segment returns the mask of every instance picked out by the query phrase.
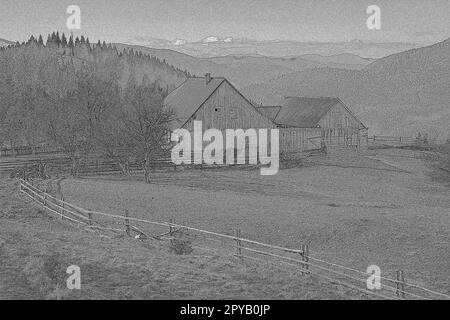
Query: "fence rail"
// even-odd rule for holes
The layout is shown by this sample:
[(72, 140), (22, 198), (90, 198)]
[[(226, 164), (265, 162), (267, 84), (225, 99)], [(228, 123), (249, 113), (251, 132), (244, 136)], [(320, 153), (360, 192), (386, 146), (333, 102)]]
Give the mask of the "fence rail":
[[(40, 164), (45, 164), (50, 171), (69, 173), (72, 167), (72, 163), (71, 159), (62, 153), (57, 152), (43, 155), (9, 157), (0, 157), (0, 174), (5, 175), (23, 169), (30, 169), (34, 166)], [(78, 173), (81, 175), (104, 174), (113, 173), (122, 171), (122, 169), (118, 163), (112, 160), (106, 159), (97, 155), (92, 155), (82, 160), (79, 165), (79, 169)], [(156, 168), (171, 167), (173, 166), (170, 157), (160, 157), (150, 162)], [(129, 162), (129, 169), (132, 171), (140, 171), (142, 168), (142, 164), (135, 162)]]
[[(44, 156), (36, 156), (32, 157), (28, 156), (10, 157), (4, 158), (0, 157), (0, 175), (8, 174), (23, 169), (31, 168), (36, 165), (41, 164), (45, 164), (50, 171), (69, 173), (72, 167), (72, 163), (70, 158), (61, 153), (55, 153)], [(122, 169), (117, 162), (97, 155), (92, 155), (80, 161), (78, 175), (83, 176), (122, 172)], [(182, 164), (181, 167), (191, 167), (214, 168), (227, 167), (231, 165), (237, 165), (243, 167), (253, 167), (258, 164), (260, 157), (255, 158), (245, 155), (245, 164), (238, 164), (237, 159), (230, 165), (224, 160), (223, 164), (207, 165), (209, 164)], [(164, 169), (178, 167), (173, 162), (169, 155), (165, 155), (154, 159), (149, 162), (154, 169)], [(132, 172), (142, 172), (142, 164), (131, 160), (128, 164), (128, 169)], [(194, 152), (191, 157), (194, 158)]]
[[(241, 259), (248, 259), (252, 261), (269, 262), (274, 266), (281, 269), (292, 268), (304, 274), (309, 274), (359, 291), (372, 298), (391, 299), (411, 298), (418, 299), (432, 299), (441, 298), (450, 299), (450, 296), (406, 281), (402, 269), (396, 273), (402, 275), (396, 279), (381, 276), (381, 280), (392, 283), (396, 286), (383, 284), (380, 290), (368, 290), (365, 286), (369, 275), (365, 272), (317, 258), (311, 254), (308, 245), (302, 245), (299, 249), (289, 248), (248, 239), (243, 237), (239, 228), (235, 230), (235, 235), (228, 235), (175, 223), (173, 219), (168, 222), (151, 221), (130, 216), (129, 210), (125, 210), (125, 215), (119, 215), (85, 209), (45, 192), (27, 181), (20, 179), (19, 183), (21, 192), (45, 209), (61, 218), (83, 227), (90, 232), (103, 232), (102, 236), (109, 237), (107, 232), (115, 234), (124, 233), (130, 237), (132, 232), (137, 234), (136, 238), (164, 240), (174, 240), (174, 233), (183, 233), (197, 241), (204, 238), (209, 246), (205, 248), (197, 247), (206, 250), (213, 250), (223, 254), (223, 250), (211, 247), (211, 243), (218, 243), (225, 248), (234, 248), (235, 252), (233, 255)], [(149, 225), (164, 228), (169, 231), (153, 236), (146, 230), (130, 223)], [(100, 221), (99, 216), (106, 219)], [(261, 256), (267, 258), (262, 260)]]
[(374, 135), (373, 137), (369, 137), (369, 141), (382, 143), (390, 143), (409, 144), (413, 144), (416, 142), (416, 138), (411, 137), (393, 136), (380, 136)]

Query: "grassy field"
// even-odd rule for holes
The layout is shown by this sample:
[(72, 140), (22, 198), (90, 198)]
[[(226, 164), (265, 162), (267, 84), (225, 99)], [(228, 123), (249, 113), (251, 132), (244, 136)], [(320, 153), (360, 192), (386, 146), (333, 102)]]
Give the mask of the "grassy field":
[[(140, 177), (95, 177), (87, 179), (68, 179), (61, 182), (65, 199), (86, 208), (120, 214), (129, 209), (131, 216), (166, 222), (173, 218), (178, 223), (231, 235), (236, 227), (241, 228), (243, 237), (298, 249), (302, 243), (309, 243), (312, 256), (364, 271), (370, 264), (381, 266), (382, 275), (393, 278), (396, 270), (404, 269), (407, 280), (449, 294), (450, 220), (449, 177), (441, 173), (438, 178), (429, 153), (414, 151), (388, 149), (375, 151), (365, 155), (339, 154), (306, 159), (300, 167), (281, 170), (277, 176), (261, 177), (258, 170), (215, 169), (211, 170), (188, 170), (173, 172), (154, 172), (152, 185), (143, 183)], [(1, 180), (0, 185), (0, 299), (54, 299), (58, 296), (64, 299), (207, 299), (355, 299), (368, 298), (364, 294), (313, 276), (301, 276), (298, 272), (246, 259), (242, 261), (232, 256), (232, 252), (202, 250), (206, 242), (193, 241), (194, 251), (188, 255), (176, 255), (170, 251), (167, 242), (149, 241), (143, 242), (122, 237), (106, 239), (73, 226), (40, 210), (17, 192), (17, 187), (12, 180)], [(55, 290), (57, 282), (64, 289), (66, 267), (72, 264), (80, 265), (82, 272), (82, 291)]]
[[(281, 269), (268, 265), (262, 266), (251, 261), (241, 261), (231, 256), (225, 256), (197, 249), (189, 255), (177, 255), (170, 252), (167, 242), (143, 242), (122, 237), (111, 239), (102, 238), (54, 217), (38, 208), (18, 192), (18, 185), (11, 181), (0, 180), (0, 299), (201, 299), (358, 299), (366, 297), (361, 293), (308, 276), (300, 276), (297, 272), (287, 269)], [(65, 290), (65, 282), (68, 276), (65, 272), (69, 265), (78, 265), (81, 269), (81, 290)]]
[(231, 235), (236, 227), (241, 228), (244, 237), (272, 244), (297, 248), (304, 243), (308, 243), (313, 256), (365, 271), (368, 266), (374, 264), (381, 268), (382, 276), (395, 277), (395, 270), (404, 270), (406, 277), (416, 283), (446, 293), (450, 293), (450, 208), (449, 185), (430, 177), (433, 170), (425, 152), (391, 149), (374, 151), (366, 156), (337, 154), (304, 161), (304, 166), (280, 171), (276, 176), (260, 176), (258, 170), (189, 170), (174, 172), (154, 172), (152, 185), (143, 183), (140, 178), (103, 177), (63, 181), (63, 192), (66, 199), (86, 208), (120, 214), (127, 208), (132, 216), (167, 222), (174, 218), (178, 223)]

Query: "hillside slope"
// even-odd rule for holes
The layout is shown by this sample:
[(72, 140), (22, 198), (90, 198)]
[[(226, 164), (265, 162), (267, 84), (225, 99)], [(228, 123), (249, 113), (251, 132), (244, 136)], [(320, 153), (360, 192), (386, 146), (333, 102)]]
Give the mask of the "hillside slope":
[[(213, 252), (195, 248), (190, 255), (178, 255), (169, 251), (169, 242), (149, 241), (144, 242), (119, 236), (109, 239), (100, 237), (46, 212), (29, 202), (25, 196), (18, 193), (18, 186), (12, 181), (1, 180), (0, 185), (0, 299), (43, 299), (54, 300), (58, 297), (65, 300), (96, 299), (135, 299), (139, 300), (182, 299), (353, 299), (368, 297), (343, 287), (309, 276), (299, 277), (297, 272), (288, 269), (284, 270), (248, 260), (240, 261), (227, 253)], [(71, 265), (80, 266), (81, 276), (81, 290), (66, 290), (66, 268)], [(56, 290), (57, 284), (61, 290)]]
[(117, 43), (114, 45), (120, 50), (124, 49), (128, 50), (132, 49), (148, 55), (157, 57), (162, 60), (180, 69), (189, 71), (189, 72), (198, 76), (202, 76), (206, 73), (210, 73), (214, 76), (223, 76), (230, 80), (236, 87), (242, 87), (270, 80), (289, 73), (320, 67), (332, 67), (346, 69), (362, 69), (371, 61), (356, 56), (352, 58), (327, 57), (323, 57), (316, 55), (310, 55), (311, 59), (306, 59), (302, 57), (279, 58), (254, 55), (235, 55), (215, 57), (201, 58), (195, 57), (169, 49), (157, 49), (141, 46), (129, 45)]
[(110, 44), (103, 43), (91, 44), (88, 39), (84, 37), (73, 39), (67, 39), (64, 34), (60, 37), (59, 33), (50, 34), (46, 43), (42, 40), (42, 36), (36, 37), (32, 36), (27, 42), (9, 47), (0, 49), (0, 90), (9, 76), (15, 84), (28, 85), (34, 82), (43, 82), (43, 87), (53, 90), (61, 86), (69, 86), (69, 79), (65, 80), (57, 79), (60, 73), (66, 68), (72, 73), (77, 71), (83, 65), (95, 66), (98, 74), (110, 80), (116, 79), (123, 87), (132, 78), (138, 82), (144, 81), (157, 82), (162, 87), (170, 89), (176, 87), (187, 78), (187, 74), (183, 71), (174, 67), (155, 57), (151, 57), (132, 50), (119, 50)]
[(450, 95), (450, 39), (428, 47), (410, 50), (375, 61), (362, 70), (346, 70), (330, 68), (320, 68), (293, 73), (262, 83), (246, 87), (242, 90), (245, 95), (257, 102), (261, 102), (265, 104), (277, 104), (283, 96), (289, 95), (312, 96), (338, 96), (353, 109), (358, 116), (376, 133), (409, 135), (413, 135), (420, 131), (426, 132), (433, 138), (445, 139), (450, 133), (450, 110), (449, 105)]
[(286, 57), (299, 56), (307, 54), (319, 54), (324, 56), (328, 56), (344, 54), (352, 54), (364, 57), (368, 57), (377, 59), (385, 56), (418, 47), (416, 43), (388, 42), (366, 42), (355, 39), (350, 41), (338, 42), (329, 42), (307, 41), (283, 40), (277, 39), (260, 41), (255, 39), (241, 38), (222, 38), (215, 36), (211, 36), (197, 41), (191, 42), (180, 39), (176, 41), (143, 37), (137, 37), (126, 42), (126, 44), (144, 46), (161, 49), (171, 49), (196, 57), (201, 57), (206, 58), (210, 57), (234, 55), (258, 55), (276, 57)]

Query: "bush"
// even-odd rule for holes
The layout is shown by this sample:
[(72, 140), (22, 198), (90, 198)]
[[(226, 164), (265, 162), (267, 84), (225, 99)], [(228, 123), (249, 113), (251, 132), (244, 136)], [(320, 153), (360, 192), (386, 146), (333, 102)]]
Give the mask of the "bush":
[(192, 253), (193, 249), (190, 242), (185, 240), (176, 239), (172, 239), (170, 242), (169, 252), (174, 253), (180, 255), (186, 255)]

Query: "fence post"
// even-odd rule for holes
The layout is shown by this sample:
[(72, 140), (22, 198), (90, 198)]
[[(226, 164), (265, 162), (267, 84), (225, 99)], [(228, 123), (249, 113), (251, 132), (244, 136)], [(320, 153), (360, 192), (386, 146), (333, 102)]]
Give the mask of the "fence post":
[[(39, 201), (36, 199), (35, 190), (33, 189), (23, 189), (27, 191), (30, 190), (31, 192), (32, 197), (34, 201)], [(34, 184), (32, 183), (31, 184), (34, 188)]]
[(240, 254), (241, 258), (243, 258), (242, 253), (242, 249), (241, 240), (240, 240), (242, 237), (241, 233), (241, 229), (239, 227), (238, 232), (239, 241), (238, 239), (239, 248), (238, 246), (239, 252), (239, 256)]
[(46, 202), (47, 196), (46, 192), (45, 194), (44, 192), (44, 197), (43, 201), (44, 211), (46, 209), (47, 201)]
[(307, 245), (301, 245), (301, 253), (300, 253), (302, 260), (302, 269), (304, 269), (304, 271), (300, 272), (303, 274), (308, 274), (309, 266), (309, 246)]
[(242, 253), (240, 237), (241, 239), (241, 231), (238, 227), (236, 230), (235, 228), (235, 232), (236, 250), (236, 256), (240, 258), (242, 258)]
[(169, 221), (169, 235), (172, 236), (173, 230), (172, 223), (174, 223), (174, 221), (175, 220), (171, 219)]
[(91, 209), (88, 209), (87, 212), (89, 221), (89, 225), (92, 225), (93, 223), (93, 219)]
[[(131, 236), (130, 227), (130, 223), (129, 219), (125, 219), (125, 223), (126, 233), (128, 236)], [(129, 212), (126, 208), (125, 212), (125, 216), (128, 217), (129, 217)]]
[(304, 246), (303, 259), (305, 263), (305, 269), (308, 271), (305, 273), (310, 273), (308, 272), (309, 268), (309, 245), (307, 244), (305, 245)]
[(402, 270), (398, 270), (396, 274), (396, 295), (399, 297), (405, 298), (405, 284), (406, 284), (404, 276), (404, 271)]
[(64, 202), (64, 198), (65, 197), (61, 196), (61, 219), (63, 219), (64, 209), (65, 207)]

